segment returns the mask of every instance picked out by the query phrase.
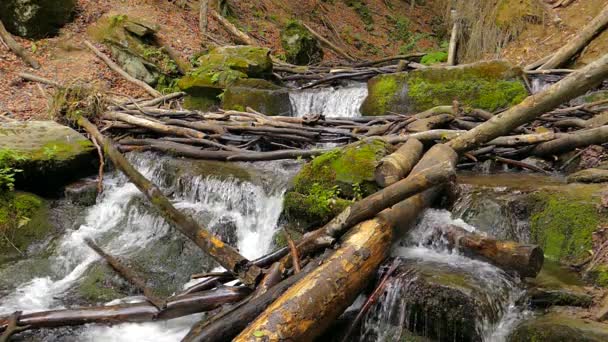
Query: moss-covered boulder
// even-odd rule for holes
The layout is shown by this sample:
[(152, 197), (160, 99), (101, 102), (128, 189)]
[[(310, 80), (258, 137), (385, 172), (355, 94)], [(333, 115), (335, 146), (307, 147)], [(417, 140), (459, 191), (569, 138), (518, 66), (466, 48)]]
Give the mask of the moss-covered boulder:
[(285, 27), (281, 32), (281, 40), (282, 46), (285, 51), (285, 55), (288, 62), (297, 65), (306, 65), (318, 63), (323, 59), (323, 52), (318, 41), (302, 23), (298, 21), (289, 21)]
[(531, 319), (523, 321), (511, 334), (508, 338), (508, 342), (528, 342), (532, 341), (553, 342), (575, 341), (580, 342), (593, 342), (608, 341), (608, 325), (592, 321), (592, 320), (576, 318), (566, 312), (550, 312), (550, 313)]
[(361, 106), (361, 114), (366, 115), (384, 115), (389, 112), (406, 113), (419, 112), (440, 105), (451, 105), (455, 99), (462, 105), (492, 111), (502, 108), (506, 108), (521, 102), (528, 94), (521, 77), (521, 69), (514, 67), (503, 61), (487, 61), (472, 64), (449, 67), (432, 67), (408, 72), (380, 75), (368, 80), (368, 96)]
[(11, 33), (21, 36), (31, 38), (41, 38), (57, 34), (60, 28), (72, 19), (76, 6), (76, 0), (2, 0), (0, 3), (0, 19)]
[(271, 76), (273, 67), (269, 49), (249, 46), (226, 46), (217, 48), (202, 56), (197, 60), (200, 66), (178, 81), (177, 86), (188, 94), (185, 103), (186, 107), (193, 109), (207, 110), (220, 104), (220, 96), (226, 88), (238, 80), (248, 78), (265, 78)]
[(379, 189), (374, 180), (375, 169), (381, 158), (390, 152), (390, 147), (381, 140), (368, 140), (333, 150), (315, 158), (304, 166), (294, 179), (292, 188), (285, 194), (283, 215), (286, 220), (296, 228), (303, 231), (314, 228), (327, 222), (346, 207), (351, 204), (352, 200), (369, 195)]
[(229, 86), (225, 91), (222, 98), (222, 108), (229, 110), (238, 110), (242, 111), (249, 107), (257, 111), (271, 116), (278, 115), (290, 116), (292, 112), (291, 104), (288, 91), (284, 88), (278, 86), (268, 81), (260, 79), (242, 79)]
[(98, 263), (89, 268), (79, 283), (72, 289), (73, 293), (71, 298), (74, 302), (73, 304), (89, 305), (93, 304), (102, 304), (113, 300), (122, 298), (134, 293), (129, 290), (133, 288), (117, 275), (109, 266), (104, 263)]
[(170, 86), (171, 80), (177, 77), (179, 73), (176, 63), (163, 48), (158, 45), (155, 35), (159, 29), (158, 25), (147, 22), (141, 19), (124, 15), (116, 15), (108, 17), (103, 17), (88, 30), (94, 39), (108, 46), (119, 65), (132, 76), (160, 89)]
[(49, 207), (46, 201), (35, 195), (23, 192), (1, 191), (0, 194), (0, 237), (0, 264), (6, 261), (24, 256), (27, 252), (29, 246), (34, 242), (46, 238), (52, 227), (48, 219), (48, 211)]
[(569, 183), (577, 182), (578, 183), (601, 183), (608, 182), (608, 170), (599, 168), (589, 168), (573, 173), (566, 178)]
[[(0, 170), (5, 174), (10, 173), (14, 174), (16, 188), (22, 189), (42, 194), (52, 192), (68, 182), (94, 173), (96, 169), (96, 156), (95, 148), (91, 142), (82, 135), (70, 128), (59, 124), (53, 121), (30, 121), (28, 122), (14, 122), (0, 124)], [(1, 186), (7, 186), (5, 177), (0, 177)]]
[(592, 305), (593, 301), (593, 296), (585, 289), (584, 284), (579, 274), (568, 268), (562, 266), (558, 263), (554, 261), (548, 261), (543, 264), (543, 267), (537, 277), (527, 279), (528, 291), (531, 306), (538, 308), (545, 308), (553, 306), (569, 306), (588, 307)]

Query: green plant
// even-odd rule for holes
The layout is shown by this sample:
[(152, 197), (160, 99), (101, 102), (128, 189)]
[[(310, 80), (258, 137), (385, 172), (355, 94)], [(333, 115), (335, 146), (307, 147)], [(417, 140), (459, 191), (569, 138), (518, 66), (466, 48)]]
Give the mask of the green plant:
[(13, 167), (18, 163), (27, 159), (27, 157), (19, 154), (12, 150), (8, 149), (0, 149), (0, 189), (14, 190), (15, 175), (23, 170)]
[(422, 57), (421, 62), (422, 64), (426, 65), (430, 65), (438, 63), (446, 62), (448, 56), (447, 52), (443, 51), (436, 51), (438, 52), (433, 52), (429, 53)]
[(411, 52), (414, 51), (417, 46), (418, 43), (421, 39), (426, 38), (426, 35), (422, 33), (417, 33), (415, 34), (410, 36), (409, 40), (405, 41), (405, 44), (401, 45), (399, 50), (400, 54), (406, 54)]

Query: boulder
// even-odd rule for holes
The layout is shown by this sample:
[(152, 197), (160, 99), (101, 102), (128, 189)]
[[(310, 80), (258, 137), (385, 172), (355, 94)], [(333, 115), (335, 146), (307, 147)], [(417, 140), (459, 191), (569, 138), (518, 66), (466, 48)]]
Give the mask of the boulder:
[(31, 38), (41, 38), (56, 35), (61, 27), (72, 19), (76, 6), (76, 0), (2, 0), (0, 3), (0, 19), (4, 24), (9, 32), (19, 36)]
[(411, 113), (420, 112), (441, 105), (451, 105), (455, 99), (463, 106), (487, 110), (492, 112), (502, 108), (510, 107), (522, 101), (528, 94), (521, 77), (521, 69), (510, 65), (503, 61), (488, 61), (465, 65), (440, 67), (433, 67), (407, 72), (381, 75), (374, 77), (368, 81), (368, 96), (361, 106), (361, 114), (369, 116), (384, 115), (389, 112), (404, 113)]
[(220, 96), (226, 88), (238, 80), (250, 77), (255, 78), (263, 78), (271, 76), (273, 67), (269, 49), (249, 46), (227, 46), (216, 48), (198, 59), (199, 67), (189, 73), (178, 81), (177, 86), (188, 94), (184, 106), (191, 109), (208, 110), (220, 104)]
[(608, 170), (604, 169), (596, 168), (589, 168), (574, 173), (568, 176), (567, 179), (568, 183), (601, 183), (608, 182)]
[(222, 108), (228, 110), (238, 110), (243, 111), (248, 107), (264, 114), (273, 116), (276, 115), (291, 116), (292, 112), (291, 104), (288, 91), (285, 89), (265, 80), (259, 79), (243, 79), (237, 81), (226, 89), (222, 98)]
[(318, 41), (302, 23), (298, 21), (289, 21), (285, 27), (281, 32), (281, 43), (284, 50), (287, 62), (297, 65), (307, 65), (321, 62), (323, 58), (323, 52)]
[(30, 121), (28, 122), (13, 122), (0, 124), (0, 169), (22, 170), (15, 173), (15, 183), (17, 188), (43, 194), (52, 192), (68, 182), (86, 176), (95, 172), (97, 155), (93, 144), (81, 134), (66, 126), (61, 125), (53, 121)]
[(339, 148), (321, 155), (308, 162), (295, 177), (292, 186), (285, 196), (283, 216), (295, 229), (303, 231), (315, 228), (326, 223), (347, 206), (351, 204), (352, 200), (367, 196), (379, 190), (374, 177), (375, 169), (381, 158), (390, 153), (390, 146), (381, 140), (369, 140)]
[(98, 182), (96, 178), (88, 178), (86, 179), (82, 179), (68, 185), (64, 189), (64, 196), (72, 203), (85, 206), (91, 206), (96, 203)]
[(568, 268), (563, 267), (553, 260), (545, 263), (536, 278), (531, 278), (527, 279), (529, 297), (531, 306), (538, 308), (545, 308), (553, 306), (571, 306), (588, 307), (592, 305), (593, 301), (593, 296), (584, 288), (584, 284), (579, 274)]
[(511, 334), (508, 338), (508, 342), (527, 342), (532, 341), (555, 342), (571, 341), (584, 342), (599, 342), (608, 340), (608, 325), (585, 319), (577, 318), (566, 312), (559, 312), (555, 311), (535, 318), (523, 321)]

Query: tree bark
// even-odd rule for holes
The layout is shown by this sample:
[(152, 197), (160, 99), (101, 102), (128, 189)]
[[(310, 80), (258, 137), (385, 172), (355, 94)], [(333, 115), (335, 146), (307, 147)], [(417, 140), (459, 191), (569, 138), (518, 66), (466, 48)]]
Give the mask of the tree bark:
[(570, 60), (574, 55), (585, 47), (588, 43), (608, 26), (608, 4), (602, 10), (592, 21), (587, 24), (577, 36), (569, 40), (567, 44), (565, 45), (552, 55), (550, 59), (542, 65), (539, 69), (542, 70), (555, 69)]
[(30, 66), (35, 69), (39, 69), (40, 65), (34, 58), (29, 55), (23, 47), (16, 42), (12, 36), (6, 29), (1, 20), (0, 22), (0, 37), (13, 52)]
[(493, 264), (509, 271), (514, 271), (523, 277), (536, 277), (543, 265), (544, 257), (542, 249), (537, 245), (530, 245), (522, 244), (512, 241), (501, 241), (475, 233), (469, 232), (457, 226), (442, 227), (441, 232), (445, 234), (450, 244), (454, 247), (484, 258)]
[(189, 216), (185, 215), (175, 208), (167, 198), (162, 194), (161, 190), (139, 173), (114, 146), (112, 141), (101, 134), (94, 125), (82, 116), (77, 123), (82, 127), (99, 142), (103, 142), (104, 152), (117, 168), (121, 170), (144, 194), (163, 217), (174, 224), (177, 229), (194, 242), (206, 253), (216, 260), (223, 267), (234, 274), (246, 284), (253, 287), (262, 275), (262, 270), (240, 254), (233, 248), (226, 244), (195, 221)]
[(406, 176), (419, 160), (422, 155), (424, 146), (421, 142), (415, 139), (409, 139), (395, 152), (381, 159), (380, 164), (376, 167), (375, 174), (375, 179), (378, 185), (382, 187), (386, 187), (393, 184)]
[(560, 138), (542, 143), (538, 145), (532, 150), (532, 154), (538, 156), (556, 155), (562, 153), (581, 147), (597, 144), (602, 144), (608, 142), (608, 125), (586, 130), (583, 130), (568, 134)]
[(208, 4), (208, 0), (200, 0), (199, 15), (199, 29), (201, 33), (204, 37), (207, 32), (207, 24)]
[(540, 93), (527, 97), (523, 102), (493, 117), (484, 123), (448, 142), (449, 146), (459, 153), (473, 149), (493, 139), (507, 134), (519, 126), (532, 120), (538, 116), (549, 111), (564, 102), (583, 94), (588, 90), (596, 86), (608, 77), (608, 54), (605, 55), (581, 69), (574, 72)]
[(452, 10), (451, 15), (454, 23), (452, 28), (451, 35), (448, 48), (448, 53), (447, 64), (453, 66), (457, 64), (456, 59), (457, 54), (458, 38), (458, 34), (460, 30), (460, 20), (458, 20), (455, 10)]

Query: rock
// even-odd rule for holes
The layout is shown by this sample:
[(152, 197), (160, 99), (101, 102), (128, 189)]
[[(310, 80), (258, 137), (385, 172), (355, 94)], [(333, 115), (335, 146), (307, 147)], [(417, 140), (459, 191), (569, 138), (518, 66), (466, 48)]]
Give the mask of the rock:
[(248, 107), (264, 114), (273, 116), (275, 115), (292, 116), (291, 102), (287, 90), (267, 81), (259, 79), (244, 79), (237, 81), (225, 90), (222, 100), (222, 108), (228, 110), (238, 110), (243, 111)]
[(158, 25), (147, 22), (141, 19), (124, 15), (115, 15), (108, 17), (103, 17), (89, 30), (94, 39), (106, 45), (110, 48), (112, 55), (119, 65), (130, 75), (151, 85), (159, 88), (168, 87), (171, 80), (178, 76), (177, 64), (161, 47), (157, 46), (155, 35), (159, 29)]
[(87, 178), (88, 179), (83, 179), (70, 184), (65, 187), (64, 192), (65, 197), (72, 203), (85, 206), (91, 206), (96, 203), (97, 193), (97, 186), (98, 184), (97, 179)]
[(297, 65), (304, 65), (315, 64), (321, 62), (323, 58), (323, 52), (318, 41), (302, 23), (298, 21), (289, 21), (286, 26), (281, 32), (281, 43), (284, 50), (287, 62)]
[(370, 140), (351, 145), (328, 152), (315, 158), (306, 164), (295, 177), (291, 189), (285, 194), (283, 217), (297, 229), (303, 231), (323, 225), (346, 207), (351, 204), (353, 199), (367, 196), (379, 189), (374, 179), (375, 168), (381, 158), (391, 152), (389, 146), (380, 140)]
[(503, 61), (488, 61), (452, 67), (433, 67), (407, 72), (382, 75), (374, 77), (368, 81), (368, 96), (361, 106), (362, 115), (384, 115), (389, 112), (406, 113), (420, 112), (441, 105), (451, 105), (456, 98), (461, 105), (491, 111), (512, 106), (522, 101), (528, 94), (521, 77), (521, 69), (514, 67)]
[(76, 6), (76, 0), (2, 0), (0, 3), (0, 19), (4, 24), (9, 32), (19, 36), (31, 38), (41, 38), (56, 35), (61, 27), (72, 19)]
[(608, 170), (596, 168), (589, 168), (577, 172), (568, 176), (566, 181), (569, 183), (601, 183), (608, 182)]
[(0, 264), (10, 260), (20, 258), (27, 254), (29, 246), (34, 242), (44, 239), (52, 229), (51, 225), (48, 218), (49, 207), (46, 201), (35, 195), (23, 192), (2, 191), (0, 194), (0, 235), (2, 235), (2, 239), (0, 239)]
[(185, 106), (192, 109), (206, 110), (219, 105), (219, 97), (227, 87), (238, 80), (250, 77), (255, 78), (262, 78), (269, 77), (272, 73), (272, 62), (269, 49), (265, 48), (246, 46), (226, 46), (216, 48), (198, 59), (200, 66), (178, 81), (178, 87), (189, 95), (186, 99)]
[(136, 293), (129, 290), (133, 287), (119, 276), (111, 267), (101, 261), (88, 269), (80, 282), (73, 288), (72, 305), (82, 305), (103, 304), (113, 300), (125, 297), (129, 295), (135, 295)]
[(526, 320), (515, 329), (508, 338), (508, 342), (527, 342), (532, 341), (555, 342), (571, 341), (584, 342), (599, 342), (608, 340), (608, 325), (585, 319), (576, 318), (566, 313), (558, 312), (551, 312), (542, 316)]
[(43, 194), (55, 191), (68, 182), (88, 175), (96, 171), (96, 160), (97, 156), (94, 145), (82, 135), (70, 128), (59, 124), (53, 121), (30, 121), (28, 122), (13, 122), (0, 124), (0, 168), (10, 168), (23, 170), (16, 174), (16, 186), (21, 189)]
[(584, 284), (579, 275), (579, 274), (567, 268), (561, 266), (556, 262), (549, 261), (545, 263), (536, 278), (532, 279), (526, 279), (529, 286), (528, 292), (532, 306), (538, 308), (545, 308), (553, 306), (571, 306), (588, 307), (592, 305), (593, 301), (593, 296), (584, 288)]
[(522, 162), (539, 168), (545, 170), (551, 170), (552, 166), (551, 162), (541, 158), (533, 156), (531, 156), (521, 160)]

